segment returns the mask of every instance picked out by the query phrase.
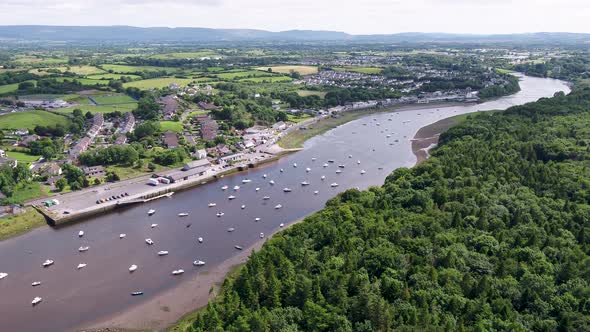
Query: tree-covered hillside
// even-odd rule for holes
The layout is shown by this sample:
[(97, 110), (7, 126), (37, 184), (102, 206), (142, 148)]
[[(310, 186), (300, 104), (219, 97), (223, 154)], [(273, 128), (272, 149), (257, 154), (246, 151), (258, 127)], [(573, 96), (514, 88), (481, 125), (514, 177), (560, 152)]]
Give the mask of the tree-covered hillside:
[(236, 278), (226, 280), (220, 296), (199, 314), (192, 327), (193, 331), (527, 331), (590, 331), (590, 89), (513, 108), (503, 113), (484, 114), (473, 117), (442, 135), (440, 146), (429, 160), (414, 168), (397, 170), (387, 178), (383, 187), (363, 191), (349, 190), (328, 202), (326, 208), (269, 240), (260, 251), (254, 254)]

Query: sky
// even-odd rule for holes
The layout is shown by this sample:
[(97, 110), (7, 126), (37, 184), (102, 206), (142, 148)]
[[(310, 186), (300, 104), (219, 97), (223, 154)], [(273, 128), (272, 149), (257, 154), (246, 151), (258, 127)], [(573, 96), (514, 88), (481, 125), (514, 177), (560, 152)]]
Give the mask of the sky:
[(353, 34), (381, 34), (405, 32), (439, 32), (480, 34), (495, 33), (552, 32), (581, 32), (590, 33), (590, 0), (353, 0), (128, 0), (0, 0), (0, 25), (125, 25), (145, 27), (163, 26), (174, 27), (243, 28), (281, 31), (294, 29), (342, 31)]

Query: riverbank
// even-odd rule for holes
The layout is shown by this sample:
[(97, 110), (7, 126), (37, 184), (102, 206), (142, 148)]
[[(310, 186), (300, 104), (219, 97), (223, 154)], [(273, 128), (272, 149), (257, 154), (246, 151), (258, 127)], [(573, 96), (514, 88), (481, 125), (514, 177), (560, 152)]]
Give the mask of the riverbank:
[(44, 217), (33, 208), (27, 208), (26, 212), (12, 216), (3, 218), (0, 219), (0, 241), (15, 237), (26, 233), (38, 227), (47, 226), (47, 224)]
[(456, 106), (469, 105), (472, 103), (444, 102), (445, 103), (422, 104), (404, 105), (385, 108), (375, 108), (364, 110), (343, 112), (336, 117), (326, 117), (307, 125), (302, 129), (294, 131), (281, 138), (278, 142), (279, 146), (285, 149), (293, 149), (302, 148), (305, 141), (315, 136), (320, 135), (330, 130), (346, 123), (375, 113), (394, 112), (401, 112), (418, 110), (436, 107), (442, 108)]

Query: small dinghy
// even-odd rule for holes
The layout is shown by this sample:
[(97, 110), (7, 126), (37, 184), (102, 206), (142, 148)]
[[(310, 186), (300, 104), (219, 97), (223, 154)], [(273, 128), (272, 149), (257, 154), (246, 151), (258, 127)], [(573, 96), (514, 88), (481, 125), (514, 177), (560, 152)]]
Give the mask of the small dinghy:
[(348, 155), (348, 158), (352, 158), (352, 155)]
[(243, 178), (242, 183), (245, 184), (252, 182), (252, 180), (248, 179), (244, 179)]
[(151, 228), (154, 228), (158, 226), (158, 224), (154, 224), (156, 223), (152, 224), (151, 223)]
[(233, 190), (236, 191), (240, 189), (240, 186), (237, 185), (233, 187)]
[(331, 159), (327, 161), (329, 162), (327, 163), (334, 163), (335, 161)]
[(126, 234), (125, 233), (121, 233), (119, 236), (120, 239), (122, 239), (126, 237)]
[(363, 175), (367, 172), (365, 170), (361, 170), (360, 174)]
[(242, 205), (241, 208), (241, 209), (245, 209), (246, 207), (246, 205)]
[(357, 160), (357, 164), (360, 164), (362, 162), (359, 160)]
[(307, 181), (305, 181), (301, 182), (302, 187), (303, 186), (307, 186), (311, 184)]
[(224, 214), (223, 212), (219, 212), (215, 215), (217, 215), (217, 217), (221, 217), (225, 215)]
[(153, 245), (154, 243), (152, 239), (148, 238), (144, 241), (149, 245)]
[(205, 264), (205, 262), (200, 260), (195, 260), (193, 263), (194, 266), (204, 266)]
[(36, 281), (31, 284), (33, 288), (34, 287), (41, 285), (41, 282), (40, 281)]
[(337, 183), (333, 183), (332, 182), (331, 187), (338, 187), (338, 184)]
[(78, 248), (79, 252), (85, 252), (89, 250), (89, 247), (87, 246), (82, 246)]
[(325, 168), (329, 166), (326, 162), (325, 164), (323, 164), (324, 169)]
[(179, 213), (178, 216), (181, 217), (186, 217), (190, 214), (186, 213)]
[(327, 178), (324, 176), (322, 176), (321, 179), (323, 181)]
[(267, 178), (267, 174), (263, 174), (263, 178), (267, 179), (265, 178)]
[(228, 227), (227, 232), (234, 232), (235, 230), (235, 228), (231, 227), (233, 228), (229, 228)]
[(263, 200), (268, 200), (271, 198), (269, 196), (265, 196), (264, 195)]
[(198, 239), (197, 239), (199, 243), (203, 243), (203, 238), (202, 237), (198, 237)]
[(184, 273), (184, 270), (180, 269), (178, 270), (176, 270), (172, 271), (172, 275), (180, 275)]
[(336, 174), (338, 174), (342, 173), (342, 172), (339, 168), (336, 172)]
[(79, 237), (83, 237), (84, 235), (84, 231), (80, 230), (82, 231), (79, 231), (78, 235)]
[(280, 204), (277, 205), (273, 208), (277, 209), (281, 209), (282, 207), (282, 205)]
[(142, 291), (134, 291), (136, 292), (132, 292), (131, 295), (132, 296), (140, 296), (144, 294)]
[(270, 180), (269, 183), (270, 185), (274, 185), (275, 184), (274, 180)]
[(312, 170), (310, 168), (306, 168), (306, 172), (310, 172)]
[(293, 163), (293, 167), (296, 168), (297, 168), (297, 163)]
[(40, 297), (35, 297), (32, 301), (32, 305), (34, 306), (40, 303), (41, 301), (42, 303), (42, 298)]
[(287, 193), (287, 192), (291, 192), (293, 190), (289, 188), (284, 188), (283, 191)]
[(210, 203), (209, 202), (208, 207), (215, 207), (216, 205), (216, 203)]
[(156, 211), (154, 209), (150, 209), (148, 212), (148, 216), (150, 216), (154, 214), (155, 214)]
[(261, 218), (257, 217), (256, 219), (255, 217), (255, 222), (257, 222), (261, 220)]
[(264, 238), (264, 233), (261, 232), (259, 236), (261, 237), (259, 238)]
[(261, 189), (257, 187), (255, 190), (257, 192)]
[(319, 191), (314, 191), (314, 195), (315, 195), (319, 194)]
[(223, 189), (224, 191), (228, 189), (228, 187), (229, 186), (225, 185), (221, 187), (222, 191)]
[(54, 261), (53, 260), (49, 260), (49, 259), (45, 261), (42, 265), (44, 267), (48, 267), (54, 264)]
[(78, 270), (83, 268), (87, 266), (87, 264), (83, 263), (79, 263), (81, 264), (78, 264), (77, 268)]
[(284, 169), (281, 168), (280, 171), (282, 174), (284, 171)]
[(235, 245), (234, 248), (238, 250), (243, 250), (243, 248), (241, 246), (237, 245)]
[(169, 254), (169, 252), (167, 251), (160, 251), (156, 254), (158, 254), (158, 256), (165, 256)]
[(137, 270), (138, 266), (134, 264), (130, 266), (128, 270), (129, 270), (130, 274), (131, 273)]
[(341, 168), (345, 168), (345, 165), (342, 164), (337, 167)]
[(282, 223), (278, 226), (282, 228), (283, 226), (284, 228), (284, 223)]
[(5, 278), (9, 275), (7, 273), (0, 273), (0, 280)]
[(227, 198), (230, 200), (232, 200), (236, 198), (236, 196), (232, 195), (231, 195)]
[(316, 158), (314, 157), (312, 157), (312, 161), (316, 161)]

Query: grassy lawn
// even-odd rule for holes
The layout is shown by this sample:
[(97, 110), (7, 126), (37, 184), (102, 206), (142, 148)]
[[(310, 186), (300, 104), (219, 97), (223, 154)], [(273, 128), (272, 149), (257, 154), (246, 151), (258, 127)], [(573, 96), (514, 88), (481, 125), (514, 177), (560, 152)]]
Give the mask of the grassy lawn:
[(182, 132), (183, 128), (183, 126), (181, 122), (171, 121), (160, 121), (161, 129), (162, 133), (163, 132), (170, 130), (175, 132), (178, 133)]
[(26, 128), (32, 131), (36, 125), (42, 124), (46, 126), (53, 126), (60, 124), (67, 128), (68, 128), (71, 123), (70, 119), (64, 116), (45, 111), (36, 110), (32, 111), (16, 112), (0, 116), (0, 129), (17, 129)]
[(173, 72), (177, 70), (174, 68), (165, 67), (145, 66), (134, 66), (122, 65), (110, 64), (106, 64), (101, 66), (104, 70), (108, 71), (112, 71), (114, 73), (126, 74), (130, 73), (141, 72), (149, 72), (160, 71)]
[(106, 105), (101, 106), (91, 105), (82, 105), (65, 108), (57, 109), (52, 112), (63, 114), (71, 114), (74, 109), (81, 109), (84, 113), (89, 111), (94, 114), (95, 113), (109, 113), (117, 111), (124, 113), (129, 112), (137, 108), (137, 103), (126, 103), (128, 104)]
[(20, 235), (40, 226), (46, 225), (46, 222), (43, 216), (34, 209), (32, 208), (27, 208), (27, 212), (19, 215), (4, 218), (0, 218), (0, 240), (3, 240)]
[(42, 156), (37, 156), (28, 154), (24, 152), (6, 151), (6, 153), (8, 157), (16, 159), (18, 162), (23, 163), (30, 163), (39, 159)]
[(115, 94), (113, 95), (92, 96), (92, 100), (93, 98), (98, 104), (103, 105), (115, 104), (130, 103), (134, 103), (137, 101), (129, 96), (122, 94)]
[(262, 83), (270, 83), (285, 82), (289, 82), (293, 80), (291, 77), (283, 76), (274, 76), (272, 77), (262, 77), (248, 78), (240, 79), (239, 82), (243, 82)]
[(124, 83), (123, 85), (125, 88), (130, 87), (134, 87), (145, 90), (150, 89), (158, 89), (168, 87), (171, 83), (175, 83), (181, 85), (187, 85), (190, 83), (196, 81), (193, 79), (189, 79), (169, 77), (167, 78), (159, 78), (143, 80), (136, 81)]
[(337, 71), (343, 71), (356, 72), (366, 74), (379, 74), (381, 73), (383, 69), (382, 68), (368, 67), (343, 67), (341, 68), (333, 68)]
[(255, 69), (267, 72), (268, 68), (271, 68), (273, 73), (279, 73), (288, 74), (293, 70), (300, 73), (302, 75), (307, 75), (314, 74), (318, 73), (318, 67), (314, 66), (292, 65), (286, 65), (282, 66), (260, 67), (259, 67)]
[(47, 188), (39, 183), (35, 182), (29, 182), (27, 183), (20, 183), (14, 188), (12, 197), (5, 198), (7, 202), (12, 203), (19, 204), (28, 201), (32, 199), (46, 197), (51, 196)]
[(295, 123), (296, 123), (302, 122), (309, 119), (313, 117), (312, 116), (308, 114), (302, 114), (301, 116), (291, 115), (293, 114), (288, 114), (287, 117), (288, 117), (288, 121)]
[(299, 96), (304, 97), (312, 95), (316, 95), (322, 98), (324, 98), (327, 93), (327, 92), (320, 91), (306, 90), (298, 90), (297, 93)]

